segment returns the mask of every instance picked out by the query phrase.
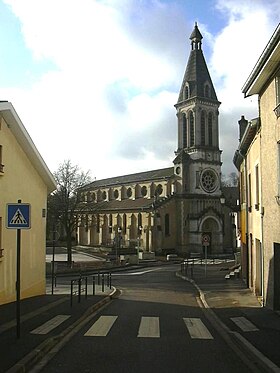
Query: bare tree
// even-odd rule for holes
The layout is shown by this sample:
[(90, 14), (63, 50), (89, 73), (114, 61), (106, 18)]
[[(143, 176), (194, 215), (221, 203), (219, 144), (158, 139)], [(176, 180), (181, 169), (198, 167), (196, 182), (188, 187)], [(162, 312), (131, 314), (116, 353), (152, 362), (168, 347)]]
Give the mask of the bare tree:
[(67, 257), (68, 265), (71, 265), (72, 261), (72, 246), (73, 236), (77, 229), (78, 215), (82, 208), (79, 202), (78, 189), (91, 181), (91, 179), (89, 171), (83, 172), (77, 165), (73, 165), (70, 160), (65, 160), (54, 174), (58, 189), (49, 196), (48, 203), (48, 221), (49, 225), (56, 224), (63, 228), (65, 234), (67, 249)]
[(222, 173), (221, 181), (221, 185), (225, 187), (233, 187), (238, 186), (238, 175), (234, 172), (232, 172), (227, 175), (223, 174)]

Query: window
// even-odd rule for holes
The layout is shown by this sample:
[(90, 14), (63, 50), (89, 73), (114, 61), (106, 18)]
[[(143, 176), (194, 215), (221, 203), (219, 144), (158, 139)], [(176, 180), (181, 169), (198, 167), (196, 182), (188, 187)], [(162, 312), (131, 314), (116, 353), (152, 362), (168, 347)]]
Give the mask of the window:
[(209, 113), (208, 120), (208, 145), (211, 146), (213, 145), (213, 133), (212, 135), (213, 127), (213, 118), (212, 113)]
[(123, 216), (123, 234), (125, 235), (127, 232), (127, 217), (125, 213)]
[(259, 210), (259, 186), (260, 188), (259, 181), (259, 168), (258, 164), (255, 168), (255, 174), (256, 190), (256, 198), (255, 209), (258, 210)]
[(165, 226), (164, 224), (165, 230), (165, 236), (169, 236), (170, 234), (170, 225), (169, 214), (165, 214)]
[(189, 114), (189, 120), (190, 136), (190, 147), (194, 146), (195, 139), (194, 128), (194, 116), (192, 110)]
[(102, 194), (102, 198), (104, 201), (105, 199), (106, 201), (107, 195), (106, 191), (103, 191)]
[(96, 232), (99, 233), (100, 233), (100, 216), (101, 215), (97, 214), (96, 227)]
[(118, 199), (119, 195), (119, 191), (117, 189), (115, 190), (114, 191), (114, 198), (117, 199)]
[(204, 146), (205, 144), (205, 113), (206, 112), (202, 111), (201, 116), (201, 145)]
[(186, 148), (187, 146), (187, 123), (186, 116), (187, 115), (183, 114), (182, 119), (182, 128), (183, 144), (183, 148)]
[(112, 224), (113, 226), (113, 218), (111, 213), (109, 216), (109, 233), (112, 233), (113, 229)]
[(127, 194), (126, 192), (128, 198), (130, 198), (132, 195), (132, 190), (130, 186), (127, 190)]
[(189, 88), (190, 87), (186, 86), (184, 92), (184, 98), (187, 99), (189, 98)]
[(146, 186), (142, 186), (141, 190), (141, 194), (144, 198), (147, 194), (147, 187)]
[(205, 97), (209, 97), (209, 86), (207, 83), (205, 86)]
[(252, 195), (251, 193), (252, 189), (251, 174), (249, 174), (248, 177), (248, 211), (251, 212), (252, 208)]

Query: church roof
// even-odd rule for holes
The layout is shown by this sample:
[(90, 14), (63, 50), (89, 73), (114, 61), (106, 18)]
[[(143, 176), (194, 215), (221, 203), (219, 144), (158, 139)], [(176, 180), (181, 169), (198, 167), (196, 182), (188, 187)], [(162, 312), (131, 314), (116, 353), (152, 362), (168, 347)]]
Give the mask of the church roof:
[(109, 211), (113, 212), (114, 211), (125, 211), (146, 210), (150, 210), (152, 207), (154, 201), (152, 197), (151, 199), (145, 198), (138, 198), (136, 199), (132, 199), (114, 200), (97, 202), (87, 203), (85, 210), (85, 211), (92, 212), (98, 211), (98, 213)]
[[(208, 82), (209, 84), (209, 94), (208, 98), (212, 99), (217, 101), (217, 97), (207, 66), (201, 47), (202, 36), (196, 24), (190, 37), (192, 49), (190, 54), (184, 76), (183, 81), (179, 95), (178, 104), (188, 98), (198, 97), (205, 97), (205, 83)], [(186, 86), (190, 87), (189, 88), (189, 93), (188, 97), (184, 97), (184, 91)]]
[(148, 181), (168, 179), (173, 176), (174, 172), (174, 167), (166, 168), (143, 172), (120, 176), (99, 180), (94, 181), (81, 188), (83, 190), (106, 187), (122, 185), (126, 184), (144, 182)]

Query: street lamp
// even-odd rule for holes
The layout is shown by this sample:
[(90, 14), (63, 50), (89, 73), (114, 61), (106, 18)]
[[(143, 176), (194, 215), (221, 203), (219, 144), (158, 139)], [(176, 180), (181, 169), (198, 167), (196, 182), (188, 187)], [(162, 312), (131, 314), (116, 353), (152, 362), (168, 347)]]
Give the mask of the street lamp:
[(118, 263), (118, 247), (120, 250), (121, 244), (121, 235), (122, 229), (121, 227), (117, 227), (117, 231), (116, 244), (116, 263)]
[(139, 262), (139, 257), (140, 241), (142, 233), (143, 228), (140, 224), (140, 226), (138, 226), (138, 231), (137, 246), (137, 262)]

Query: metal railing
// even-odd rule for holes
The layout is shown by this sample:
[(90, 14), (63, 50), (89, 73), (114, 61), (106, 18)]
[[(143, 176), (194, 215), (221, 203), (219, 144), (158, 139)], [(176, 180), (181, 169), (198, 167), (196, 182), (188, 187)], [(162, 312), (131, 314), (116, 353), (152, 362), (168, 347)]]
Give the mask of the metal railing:
[(101, 291), (104, 292), (105, 290), (105, 282), (106, 280), (107, 287), (112, 288), (112, 279), (111, 272), (103, 273), (97, 272), (99, 273), (91, 275), (85, 276), (81, 276), (81, 274), (79, 278), (72, 279), (71, 282), (70, 305), (72, 306), (73, 304), (73, 300), (74, 296), (78, 296), (78, 303), (82, 302), (81, 301), (82, 294), (83, 294), (85, 295), (85, 299), (87, 299), (88, 293), (88, 286), (91, 282), (92, 286), (92, 295), (95, 295), (96, 291), (96, 275), (97, 277), (97, 284), (102, 286), (101, 287)]

